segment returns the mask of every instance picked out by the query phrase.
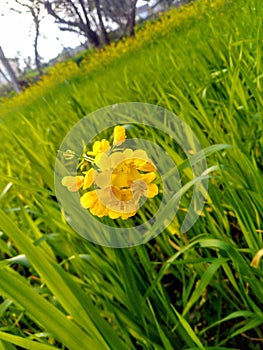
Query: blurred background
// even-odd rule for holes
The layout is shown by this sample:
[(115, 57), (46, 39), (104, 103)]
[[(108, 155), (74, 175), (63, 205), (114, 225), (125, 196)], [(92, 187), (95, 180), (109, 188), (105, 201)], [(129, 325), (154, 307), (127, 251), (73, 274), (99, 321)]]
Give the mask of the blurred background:
[(44, 68), (72, 57), (91, 47), (100, 47), (124, 36), (133, 35), (135, 25), (147, 19), (151, 19), (174, 6), (179, 6), (190, 1), (170, 0), (79, 0), (74, 1), (70, 0), (59, 1), (55, 0), (9, 0), (1, 2), (0, 9), (0, 96), (11, 88), (17, 92), (26, 84), (29, 77), (37, 79), (43, 72)]

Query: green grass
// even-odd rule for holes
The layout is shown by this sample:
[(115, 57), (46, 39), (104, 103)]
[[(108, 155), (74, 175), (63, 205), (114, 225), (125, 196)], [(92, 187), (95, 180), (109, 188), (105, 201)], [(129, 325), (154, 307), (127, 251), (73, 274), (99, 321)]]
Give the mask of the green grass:
[[(192, 6), (195, 16), (164, 36), (153, 37), (146, 45), (122, 56), (86, 75), (82, 72), (49, 90), (42, 96), (12, 110), (0, 107), (1, 158), (0, 169), (0, 258), (0, 349), (112, 349), (172, 349), (232, 349), (261, 350), (263, 342), (263, 282), (262, 261), (256, 269), (249, 264), (262, 247), (263, 217), (263, 135), (262, 59), (263, 37), (262, 19), (263, 11), (261, 0), (239, 0), (227, 1), (219, 9), (208, 5), (205, 15), (198, 17), (199, 7), (205, 6), (205, 1), (201, 0)], [(84, 115), (107, 105), (129, 101), (145, 102), (159, 105), (175, 113), (189, 124), (206, 152), (208, 167), (213, 167), (210, 172), (209, 193), (203, 212), (192, 228), (185, 234), (180, 234), (180, 226), (191, 197), (191, 189), (184, 193), (176, 219), (164, 232), (144, 245), (123, 249), (112, 249), (94, 245), (78, 236), (65, 221), (54, 196), (53, 174), (57, 151), (68, 130)], [(168, 136), (164, 136), (163, 143), (171, 156), (176, 160), (185, 184), (193, 179), (181, 153), (169, 141)], [(157, 143), (158, 137), (152, 136)]]

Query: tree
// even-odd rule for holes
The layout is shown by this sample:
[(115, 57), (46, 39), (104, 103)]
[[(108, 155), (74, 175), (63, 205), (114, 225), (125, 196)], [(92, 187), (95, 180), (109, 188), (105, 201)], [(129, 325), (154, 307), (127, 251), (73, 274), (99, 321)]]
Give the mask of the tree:
[(105, 44), (109, 44), (110, 40), (105, 27), (103, 19), (101, 5), (100, 0), (94, 0), (94, 3), (96, 10), (98, 18), (101, 31), (102, 39), (104, 43)]
[[(92, 19), (89, 14), (89, 10), (95, 7), (92, 5), (90, 1), (84, 0), (63, 0), (59, 1), (53, 0), (45, 0), (44, 4), (48, 14), (54, 17), (56, 22), (59, 26), (60, 30), (65, 31), (69, 31), (84, 35), (89, 42), (92, 46), (97, 47), (101, 46), (101, 40), (97, 32), (93, 28), (95, 23), (92, 23)], [(100, 15), (100, 0), (97, 0), (97, 11), (99, 10)], [(102, 33), (105, 35), (105, 32)]]
[(134, 35), (134, 31), (136, 15), (136, 7), (138, 0), (101, 0), (104, 14), (106, 18), (110, 18), (114, 22), (119, 25), (123, 35)]
[(38, 43), (40, 35), (40, 23), (43, 17), (43, 13), (44, 7), (39, 0), (13, 0), (5, 3), (9, 5), (9, 7), (12, 3), (13, 7), (10, 7), (10, 11), (11, 10), (18, 13), (22, 15), (26, 12), (30, 13), (32, 17), (34, 26), (34, 45), (33, 43), (34, 50), (34, 54), (35, 64), (37, 69), (40, 74), (42, 74), (41, 59), (41, 58), (38, 51)]
[[(17, 93), (21, 90), (20, 89), (19, 83), (16, 77), (16, 75), (9, 61), (6, 57), (0, 45), (0, 60), (2, 63), (11, 81), (15, 92)], [(7, 78), (5, 74), (6, 73), (1, 72), (3, 76), (4, 73), (4, 77)]]
[(134, 31), (136, 14), (136, 7), (138, 0), (59, 0), (37, 0), (39, 1), (43, 1), (49, 15), (53, 16), (60, 29), (64, 31), (71, 31), (85, 36), (90, 44), (93, 46), (98, 47), (109, 43), (109, 37), (105, 25), (105, 20), (110, 19), (121, 27), (122, 35), (133, 35)]
[[(40, 1), (36, 0), (14, 0), (18, 5), (24, 8), (25, 10), (31, 14), (33, 21), (35, 30), (34, 41), (34, 55), (36, 67), (39, 73), (42, 74), (41, 59), (41, 58), (38, 51), (38, 44), (40, 33), (40, 29), (41, 15), (43, 11), (43, 7)], [(21, 14), (22, 14), (22, 10), (21, 12), (18, 8), (12, 8), (12, 10), (13, 10)]]

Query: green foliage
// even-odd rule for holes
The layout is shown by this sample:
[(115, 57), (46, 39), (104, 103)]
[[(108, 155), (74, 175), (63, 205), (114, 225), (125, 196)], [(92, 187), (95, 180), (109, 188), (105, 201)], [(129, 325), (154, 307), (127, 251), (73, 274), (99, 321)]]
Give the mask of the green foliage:
[[(114, 349), (179, 349), (199, 349), (216, 350), (232, 349), (261, 350), (263, 335), (263, 284), (262, 261), (258, 261), (258, 266), (251, 266), (252, 259), (262, 247), (263, 217), (263, 171), (262, 22), (263, 8), (260, 0), (226, 1), (216, 9), (216, 2), (201, 0), (195, 4), (178, 11), (189, 11), (189, 17), (181, 26), (151, 40), (146, 45), (113, 60), (109, 64), (94, 69), (87, 75), (81, 72), (49, 89), (40, 98), (36, 98), (21, 107), (10, 110), (0, 107), (1, 117), (0, 210), (0, 294), (0, 349)], [(94, 245), (77, 235), (66, 222), (60, 211), (54, 195), (53, 172), (56, 154), (62, 140), (70, 128), (83, 116), (103, 106), (125, 101), (136, 101), (157, 104), (175, 113), (187, 122), (194, 132), (206, 153), (209, 171), (209, 193), (204, 210), (195, 225), (185, 234), (180, 234), (180, 226), (191, 197), (191, 187), (184, 193), (176, 219), (163, 233), (145, 245), (127, 249), (112, 249)], [(156, 135), (156, 142), (162, 142), (176, 162), (186, 184), (192, 180), (189, 165), (180, 152), (166, 139), (162, 140)], [(199, 17), (202, 6), (208, 9)]]

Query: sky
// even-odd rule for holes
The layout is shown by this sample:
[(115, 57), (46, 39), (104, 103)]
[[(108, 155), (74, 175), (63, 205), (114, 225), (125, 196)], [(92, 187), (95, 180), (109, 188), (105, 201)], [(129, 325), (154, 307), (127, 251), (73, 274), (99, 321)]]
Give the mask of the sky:
[[(3, 0), (0, 0), (0, 44), (7, 58), (12, 58), (16, 56), (18, 51), (22, 58), (29, 56), (33, 57), (34, 52), (33, 48), (34, 34), (34, 27), (32, 23), (32, 18), (30, 14), (25, 12), (21, 14), (9, 10), (8, 6), (2, 3)], [(39, 39), (39, 52), (41, 57), (46, 61), (56, 56), (60, 52), (62, 51), (63, 47), (75, 47), (80, 45), (80, 39), (76, 34), (68, 32), (61, 32), (51, 16), (47, 16), (41, 23), (41, 32), (42, 34)]]
[[(34, 28), (31, 15), (25, 12), (20, 14), (10, 10), (8, 5), (4, 3), (4, 0), (0, 0), (0, 44), (7, 58), (17, 57), (20, 52), (20, 63), (23, 67), (23, 58), (30, 56), (33, 58), (33, 54)], [(39, 43), (38, 47), (39, 53), (45, 62), (57, 56), (63, 49), (63, 47), (74, 47), (79, 46), (83, 38), (78, 37), (78, 35), (73, 33), (60, 31), (58, 27), (51, 16), (46, 16), (44, 20), (41, 23), (41, 32), (42, 34), (39, 39)], [(142, 0), (139, 0), (138, 7), (146, 3)], [(13, 4), (13, 0), (9, 0), (9, 4)]]

